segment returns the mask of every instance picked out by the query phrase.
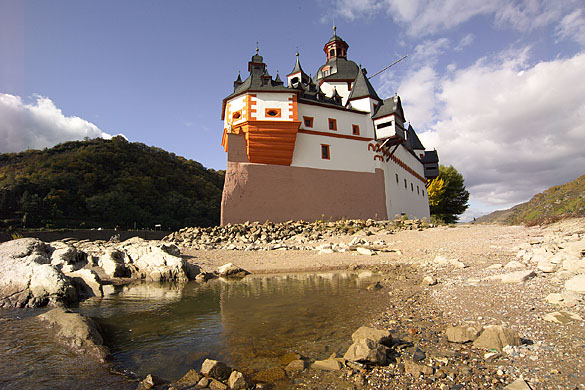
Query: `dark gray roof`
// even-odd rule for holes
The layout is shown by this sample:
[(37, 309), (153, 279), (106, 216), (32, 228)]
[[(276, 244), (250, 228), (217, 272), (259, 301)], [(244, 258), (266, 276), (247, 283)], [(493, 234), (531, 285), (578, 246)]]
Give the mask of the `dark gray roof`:
[(296, 56), (296, 61), (295, 66), (291, 72), (286, 76), (289, 76), (297, 73), (301, 73), (301, 77), (300, 78), (303, 83), (307, 83), (310, 81), (310, 77), (304, 72), (301, 66), (299, 58), (299, 54), (297, 51)]
[(436, 150), (432, 150), (434, 151), (425, 151), (425, 153), (421, 160), (423, 164), (438, 163), (439, 161), (438, 155)]
[(409, 144), (411, 150), (423, 150), (425, 149), (421, 142), (416, 133), (410, 124), (409, 125), (407, 131), (407, 138), (408, 146)]
[(377, 110), (371, 118), (375, 119), (383, 117), (393, 114), (398, 114), (404, 120), (404, 114), (400, 98), (397, 94), (395, 96), (384, 100), (381, 105), (378, 106)]
[[(353, 80), (357, 77), (359, 66), (354, 62), (346, 59), (342, 57), (333, 57), (325, 64), (320, 67), (317, 72), (313, 80), (317, 81), (322, 79), (327, 81), (344, 80)], [(322, 68), (326, 66), (331, 66), (330, 75), (323, 77), (322, 72)]]
[(370, 97), (375, 99), (381, 101), (375, 90), (367, 78), (365, 72), (365, 70), (360, 67), (356, 78), (350, 94), (347, 101), (351, 101), (353, 99), (357, 99), (366, 97)]

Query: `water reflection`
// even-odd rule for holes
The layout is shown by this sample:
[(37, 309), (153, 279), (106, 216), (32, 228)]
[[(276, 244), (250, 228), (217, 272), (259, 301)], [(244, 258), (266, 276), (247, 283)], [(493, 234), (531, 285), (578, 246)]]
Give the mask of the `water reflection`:
[(280, 355), (293, 351), (314, 359), (322, 359), (334, 352), (342, 352), (350, 345), (350, 334), (380, 307), (379, 293), (366, 291), (365, 287), (378, 279), (378, 275), (340, 272), (329, 272), (316, 274), (284, 274), (257, 276), (250, 275), (240, 281), (219, 279), (200, 284), (193, 282), (181, 285), (138, 284), (117, 289), (114, 293), (103, 298), (87, 301), (79, 307), (82, 312), (98, 318), (105, 327), (111, 348), (118, 365), (141, 376), (151, 373), (170, 379), (179, 379), (189, 368), (199, 368), (204, 359), (211, 358), (223, 361), (247, 373), (252, 373), (265, 368), (280, 365)]

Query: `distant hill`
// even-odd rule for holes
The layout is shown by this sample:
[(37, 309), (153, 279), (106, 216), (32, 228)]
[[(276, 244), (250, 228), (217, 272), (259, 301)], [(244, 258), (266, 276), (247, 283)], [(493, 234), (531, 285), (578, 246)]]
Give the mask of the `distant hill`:
[(30, 150), (19, 153), (0, 154), (0, 227), (52, 227), (89, 228), (94, 227), (153, 228), (155, 224), (161, 224), (163, 229), (175, 229), (186, 226), (209, 226), (219, 224), (221, 197), (225, 172), (206, 168), (197, 162), (180, 157), (156, 147), (150, 147), (140, 143), (130, 143), (122, 137), (115, 137), (110, 140), (98, 139), (83, 141), (67, 142), (46, 150)]
[(499, 210), (485, 216), (478, 218), (475, 222), (492, 223), (515, 224), (535, 225), (540, 224), (550, 223), (561, 219), (573, 217), (585, 217), (585, 175), (584, 175), (568, 183), (561, 185), (552, 187), (545, 191), (536, 195), (529, 201), (515, 206), (507, 210)]

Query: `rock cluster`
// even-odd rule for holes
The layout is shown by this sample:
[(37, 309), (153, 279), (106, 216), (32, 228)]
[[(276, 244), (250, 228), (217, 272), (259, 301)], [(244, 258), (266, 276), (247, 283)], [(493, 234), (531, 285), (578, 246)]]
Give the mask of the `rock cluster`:
[(176, 246), (167, 242), (153, 241), (146, 241), (139, 238), (133, 238), (120, 243), (100, 241), (79, 241), (68, 239), (47, 244), (35, 238), (24, 238), (0, 244), (0, 307), (33, 307), (65, 305), (74, 303), (86, 297), (98, 296), (103, 293), (102, 285), (113, 278), (123, 277), (129, 280), (164, 281), (185, 281), (194, 279), (200, 272), (199, 268), (183, 260)]
[(369, 220), (342, 220), (334, 222), (328, 222), (318, 221), (314, 222), (292, 221), (281, 223), (266, 222), (262, 224), (257, 222), (204, 228), (184, 228), (167, 236), (162, 240), (172, 242), (180, 246), (198, 249), (258, 250), (295, 249), (304, 249), (313, 250), (315, 247), (304, 245), (309, 242), (320, 240), (325, 238), (362, 232), (366, 235), (377, 233), (392, 233), (402, 230), (422, 229), (429, 226), (424, 220), (411, 220), (379, 221)]
[(216, 360), (206, 359), (203, 363), (200, 373), (193, 369), (189, 370), (182, 378), (177, 381), (170, 384), (159, 378), (149, 375), (138, 384), (137, 390), (158, 389), (179, 390), (198, 389), (227, 390), (227, 389), (238, 390), (253, 388), (253, 386), (245, 377), (242, 373)]

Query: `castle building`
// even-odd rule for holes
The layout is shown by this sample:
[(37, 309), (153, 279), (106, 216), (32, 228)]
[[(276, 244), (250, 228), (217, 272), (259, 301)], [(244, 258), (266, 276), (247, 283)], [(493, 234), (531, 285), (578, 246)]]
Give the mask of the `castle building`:
[(270, 221), (305, 220), (355, 218), (391, 219), (399, 215), (420, 218), (430, 218), (426, 182), (438, 175), (438, 157), (436, 151), (426, 151), (412, 126), (406, 123), (400, 97), (396, 95), (387, 99), (381, 99), (368, 79), (366, 70), (347, 58), (349, 45), (337, 35), (334, 28), (334, 34), (324, 46), (326, 61), (311, 78), (303, 71), (297, 52), (294, 68), (287, 76), (287, 86), (278, 75), (273, 79), (257, 49), (248, 65), (248, 76), (243, 82), (239, 74), (233, 86), (233, 92), (223, 100), (222, 115), (224, 126), (222, 141), (228, 160), (222, 199), (221, 224)]

